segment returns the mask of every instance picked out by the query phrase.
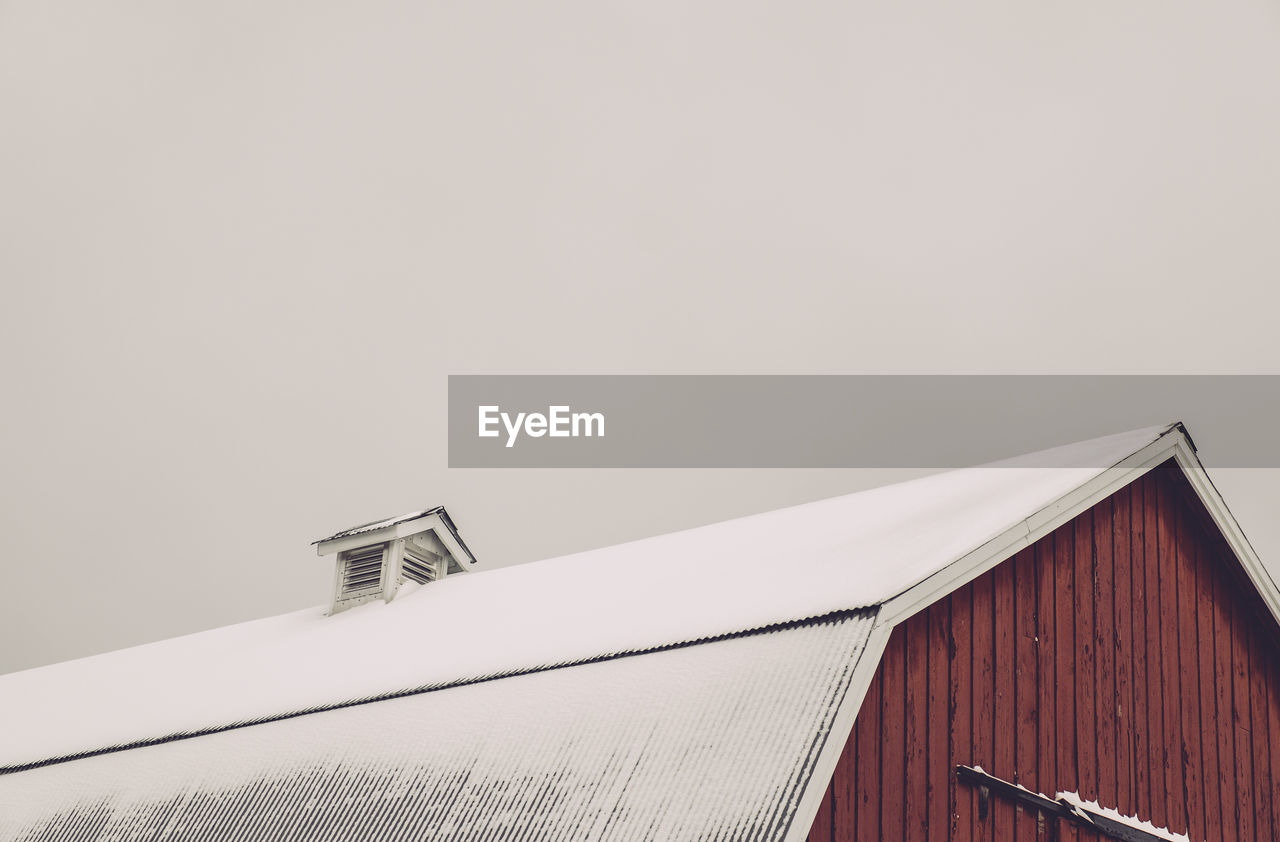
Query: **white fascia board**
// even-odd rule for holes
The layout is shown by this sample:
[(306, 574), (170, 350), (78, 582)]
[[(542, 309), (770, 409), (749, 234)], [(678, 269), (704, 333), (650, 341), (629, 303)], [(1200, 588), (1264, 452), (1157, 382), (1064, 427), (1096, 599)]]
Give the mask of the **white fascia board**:
[(783, 842), (805, 842), (807, 838), (844, 749), (852, 733), (856, 718), (881, 661), (892, 631), (892, 626), (880, 623), (877, 619), (862, 649), (843, 698), (839, 703), (829, 731), (816, 759), (812, 773), (800, 799), (790, 825), (783, 838)]
[(444, 528), (439, 515), (432, 514), (394, 525), (394, 533), (396, 538), (405, 538), (425, 531), (432, 530), (438, 531)]
[(353, 535), (322, 541), (316, 545), (318, 555), (323, 556), (352, 549), (355, 549), (389, 541), (399, 536), (394, 526), (388, 526), (381, 529), (358, 533)]
[(403, 538), (430, 531), (437, 538), (459, 566), (466, 570), (472, 569), (475, 563), (472, 557), (455, 537), (453, 532), (445, 523), (440, 514), (432, 514), (396, 525), (396, 536)]
[(438, 515), (429, 515), (401, 523), (389, 525), (381, 528), (323, 541), (317, 544), (317, 554), (322, 556), (411, 536), (428, 530), (447, 531)]
[(460, 542), (455, 537), (453, 532), (442, 522), (438, 516), (434, 516), (438, 524), (433, 531), (435, 535), (445, 546), (454, 560), (464, 570), (472, 570), (475, 565), (475, 560)]
[(1280, 624), (1280, 589), (1248, 540), (1240, 526), (1211, 480), (1199, 458), (1184, 437), (1180, 436), (1174, 448), (1174, 458), (1225, 540), (1276, 621)]
[(1154, 441), (1077, 488), (976, 548), (941, 570), (882, 604), (876, 623), (894, 626), (977, 578), (1162, 463), (1176, 456), (1179, 447), (1191, 452), (1180, 427), (1174, 427)]

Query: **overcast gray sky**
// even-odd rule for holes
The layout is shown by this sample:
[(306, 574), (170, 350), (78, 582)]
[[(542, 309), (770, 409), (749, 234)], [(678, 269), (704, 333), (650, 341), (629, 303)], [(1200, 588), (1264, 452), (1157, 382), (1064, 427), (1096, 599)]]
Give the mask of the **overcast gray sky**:
[[(903, 475), (850, 471), (448, 471), (444, 400), (448, 373), (1280, 372), (1275, 330), (1280, 241), (1280, 7), (1271, 1), (1079, 3), (599, 3), (0, 2), (0, 338), (2, 358), (0, 673), (317, 604), (326, 600), (330, 571), (308, 542), (353, 523), (443, 502), (486, 567), (517, 563), (850, 491)], [(1280, 559), (1277, 471), (1220, 471), (1214, 476), (1264, 558)]]

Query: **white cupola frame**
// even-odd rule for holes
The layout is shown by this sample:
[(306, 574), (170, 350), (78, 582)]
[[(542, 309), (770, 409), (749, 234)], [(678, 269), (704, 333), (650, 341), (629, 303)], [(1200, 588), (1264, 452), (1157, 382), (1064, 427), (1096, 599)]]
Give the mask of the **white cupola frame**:
[(443, 506), (346, 529), (315, 543), (319, 556), (334, 555), (336, 560), (330, 615), (379, 598), (386, 602), (393, 599), (401, 586), (408, 581), (424, 584), (473, 569), (475, 560)]

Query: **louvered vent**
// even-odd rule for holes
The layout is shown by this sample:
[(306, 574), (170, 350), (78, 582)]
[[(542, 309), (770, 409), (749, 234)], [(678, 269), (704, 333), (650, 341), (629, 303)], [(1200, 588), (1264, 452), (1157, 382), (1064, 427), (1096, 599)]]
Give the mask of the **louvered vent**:
[(383, 544), (354, 550), (344, 554), (344, 562), (341, 592), (346, 595), (381, 586), (383, 551)]
[(418, 551), (406, 546), (402, 571), (405, 578), (411, 581), (424, 584), (437, 579), (441, 558), (425, 551)]
[(475, 564), (475, 560), (443, 506), (353, 527), (316, 542), (318, 555), (335, 554), (336, 561), (331, 614), (378, 599), (391, 601), (406, 582), (424, 584), (469, 571)]

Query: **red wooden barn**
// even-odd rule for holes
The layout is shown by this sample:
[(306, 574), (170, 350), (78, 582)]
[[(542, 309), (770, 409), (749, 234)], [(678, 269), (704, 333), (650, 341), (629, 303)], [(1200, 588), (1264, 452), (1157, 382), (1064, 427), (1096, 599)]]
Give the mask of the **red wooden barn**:
[[(1198, 840), (1280, 840), (1280, 643), (1277, 590), (1199, 464), (1184, 430), (1176, 429), (1127, 460), (1135, 474), (1082, 486), (1063, 510), (973, 561), (961, 560), (881, 608), (891, 633), (826, 790), (809, 840), (984, 840), (1145, 838), (1114, 827), (1107, 833), (1001, 785), (1005, 781), (1054, 800), (1062, 793)], [(977, 767), (987, 774), (955, 774), (959, 766)]]
[(476, 560), (441, 507), (345, 530), (318, 543), (336, 561), (330, 606), (0, 677), (0, 838), (22, 840), (649, 840), (739, 839), (784, 842), (851, 840), (1272, 840), (1280, 838), (1280, 595), (1207, 476), (1184, 429), (1175, 425), (1127, 433), (1012, 460), (544, 562), (471, 575)]

